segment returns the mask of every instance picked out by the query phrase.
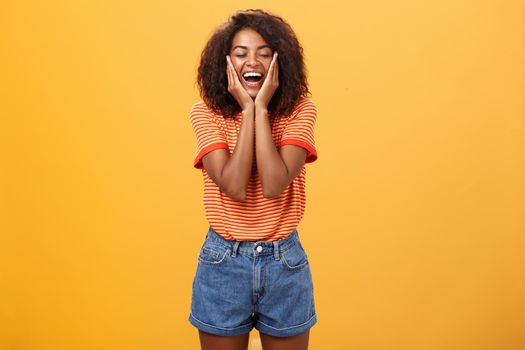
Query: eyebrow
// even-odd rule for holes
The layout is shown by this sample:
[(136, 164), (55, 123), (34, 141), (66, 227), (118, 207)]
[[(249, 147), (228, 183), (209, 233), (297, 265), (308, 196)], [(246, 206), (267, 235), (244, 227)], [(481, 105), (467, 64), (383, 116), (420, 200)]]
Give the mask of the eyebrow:
[[(239, 45), (235, 45), (237, 46), (233, 47), (232, 51), (236, 49), (237, 48), (246, 49), (247, 51), (248, 47), (247, 46)], [(269, 48), (271, 49), (269, 45), (262, 45), (257, 48), (257, 50), (259, 50), (265, 48)]]

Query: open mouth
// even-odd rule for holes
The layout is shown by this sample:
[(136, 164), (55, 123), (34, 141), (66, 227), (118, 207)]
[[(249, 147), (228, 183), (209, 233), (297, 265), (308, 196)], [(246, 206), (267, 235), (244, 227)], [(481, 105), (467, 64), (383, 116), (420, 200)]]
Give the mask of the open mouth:
[(262, 77), (263, 78), (261, 73), (253, 72), (248, 72), (243, 75), (243, 79), (249, 87), (250, 86), (257, 86), (262, 81)]

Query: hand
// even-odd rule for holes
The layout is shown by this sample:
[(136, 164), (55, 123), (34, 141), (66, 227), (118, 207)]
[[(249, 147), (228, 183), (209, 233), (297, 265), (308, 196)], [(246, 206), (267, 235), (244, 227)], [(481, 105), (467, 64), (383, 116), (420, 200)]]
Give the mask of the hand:
[(241, 83), (229, 56), (230, 55), (226, 55), (227, 63), (228, 91), (233, 96), (240, 106), (243, 111), (253, 107), (254, 103), (252, 97), (248, 93)]
[(278, 67), (277, 56), (278, 56), (277, 52), (274, 52), (273, 58), (270, 64), (269, 70), (265, 80), (255, 99), (255, 104), (257, 107), (266, 109), (269, 103), (279, 84), (278, 73)]

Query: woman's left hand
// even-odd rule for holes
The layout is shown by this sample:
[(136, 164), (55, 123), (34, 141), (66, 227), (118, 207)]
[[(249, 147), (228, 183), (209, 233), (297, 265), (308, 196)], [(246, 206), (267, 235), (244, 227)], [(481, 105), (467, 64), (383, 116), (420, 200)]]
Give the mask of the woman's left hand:
[(279, 84), (278, 71), (277, 52), (274, 52), (273, 58), (270, 64), (269, 70), (264, 82), (255, 99), (255, 107), (266, 109), (269, 103)]

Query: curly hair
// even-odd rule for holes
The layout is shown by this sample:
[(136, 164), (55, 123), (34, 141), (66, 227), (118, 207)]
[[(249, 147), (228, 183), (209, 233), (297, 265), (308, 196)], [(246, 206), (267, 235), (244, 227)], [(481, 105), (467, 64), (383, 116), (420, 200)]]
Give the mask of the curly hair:
[(225, 117), (231, 117), (239, 113), (241, 109), (234, 97), (228, 91), (228, 80), (226, 70), (226, 56), (230, 51), (233, 39), (236, 33), (242, 29), (249, 28), (259, 33), (269, 45), (273, 52), (277, 50), (279, 56), (278, 60), (279, 70), (279, 84), (268, 105), (268, 116), (289, 116), (299, 100), (310, 95), (308, 87), (307, 76), (303, 56), (303, 49), (290, 25), (281, 18), (259, 9), (240, 10), (232, 15), (228, 21), (219, 26), (208, 41), (202, 52), (198, 72), (197, 81), (201, 97), (208, 107), (214, 112)]

